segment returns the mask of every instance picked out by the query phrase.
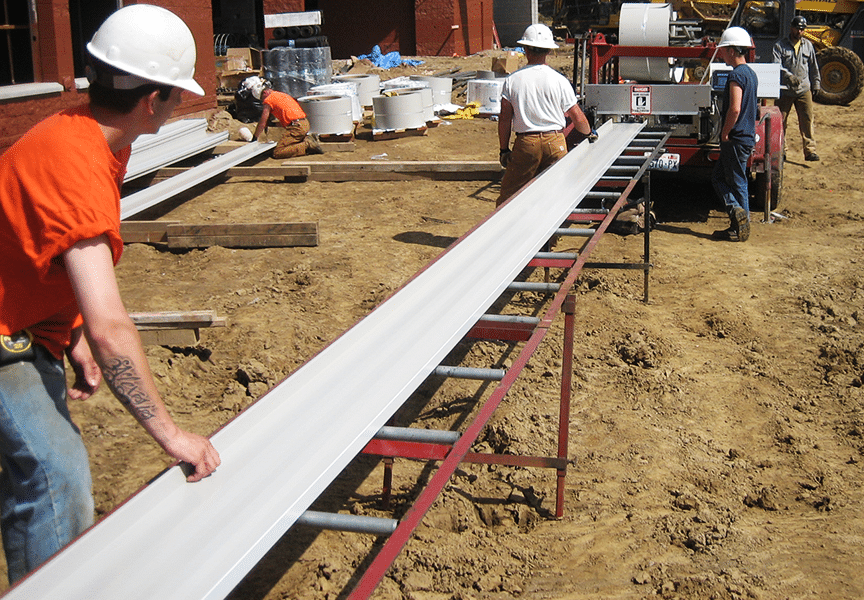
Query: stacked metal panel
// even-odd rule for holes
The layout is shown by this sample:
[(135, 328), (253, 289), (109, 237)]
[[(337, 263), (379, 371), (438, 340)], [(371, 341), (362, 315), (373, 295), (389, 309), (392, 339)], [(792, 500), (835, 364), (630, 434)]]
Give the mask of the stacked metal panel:
[(203, 119), (185, 119), (163, 125), (157, 133), (139, 136), (133, 144), (125, 178), (127, 182), (171, 164), (213, 148), (228, 139), (228, 132), (211, 133), (207, 131), (207, 121)]

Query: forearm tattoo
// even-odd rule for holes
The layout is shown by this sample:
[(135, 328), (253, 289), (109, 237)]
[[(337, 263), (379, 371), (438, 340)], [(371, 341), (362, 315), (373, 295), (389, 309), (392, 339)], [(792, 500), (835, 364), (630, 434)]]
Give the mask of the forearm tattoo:
[(135, 417), (143, 421), (156, 417), (156, 409), (155, 402), (147, 394), (142, 385), (141, 378), (138, 374), (132, 361), (127, 358), (110, 358), (106, 363), (103, 372), (103, 377), (114, 394)]

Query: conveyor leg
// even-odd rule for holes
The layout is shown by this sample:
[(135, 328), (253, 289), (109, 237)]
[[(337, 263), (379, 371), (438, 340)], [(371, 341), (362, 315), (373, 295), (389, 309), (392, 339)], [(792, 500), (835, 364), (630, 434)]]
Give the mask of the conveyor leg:
[(643, 273), (644, 295), (644, 303), (649, 303), (649, 281), (650, 259), (650, 239), (652, 203), (651, 198), (651, 182), (650, 171), (646, 171), (644, 177), (644, 240), (644, 266)]
[(559, 416), (559, 435), (557, 457), (565, 460), (565, 467), (557, 470), (556, 501), (556, 518), (562, 518), (564, 509), (564, 497), (566, 474), (566, 461), (568, 457), (570, 403), (571, 399), (573, 351), (574, 328), (575, 318), (575, 296), (568, 294), (562, 306), (565, 317), (564, 338), (562, 362), (561, 390)]
[(383, 509), (389, 509), (392, 492), (392, 474), (394, 462), (394, 458), (390, 457), (383, 458), (384, 470), (381, 504)]

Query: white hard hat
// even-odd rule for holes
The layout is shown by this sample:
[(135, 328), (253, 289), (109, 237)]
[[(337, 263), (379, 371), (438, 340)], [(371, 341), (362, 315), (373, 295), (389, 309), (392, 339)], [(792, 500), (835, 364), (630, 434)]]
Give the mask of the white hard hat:
[(145, 4), (137, 4), (124, 7), (111, 14), (95, 33), (87, 48), (92, 56), (110, 66), (132, 75), (113, 77), (113, 88), (118, 89), (133, 89), (147, 83), (156, 83), (178, 87), (203, 96), (205, 92), (194, 79), (196, 56), (195, 41), (189, 28), (178, 16), (164, 8)]
[(732, 46), (744, 48), (753, 48), (753, 43), (751, 37), (747, 31), (740, 27), (728, 27), (723, 33), (717, 46), (718, 47)]
[(247, 78), (242, 82), (241, 86), (252, 94), (255, 99), (260, 99), (264, 89), (268, 89), (271, 87), (270, 82), (257, 76), (252, 76)]
[(516, 43), (521, 46), (527, 46), (544, 49), (557, 49), (558, 47), (554, 41), (552, 32), (546, 25), (540, 24), (533, 24), (526, 28), (522, 38)]

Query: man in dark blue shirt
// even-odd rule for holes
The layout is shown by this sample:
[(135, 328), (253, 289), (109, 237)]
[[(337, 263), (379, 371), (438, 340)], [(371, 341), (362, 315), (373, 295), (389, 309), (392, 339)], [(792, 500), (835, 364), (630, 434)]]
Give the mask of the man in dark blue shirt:
[(746, 63), (745, 54), (752, 46), (752, 40), (746, 30), (739, 27), (731, 27), (724, 32), (718, 45), (718, 57), (732, 68), (723, 91), (723, 111), (721, 115), (720, 156), (712, 174), (712, 183), (717, 194), (723, 200), (731, 223), (728, 229), (715, 231), (713, 237), (724, 240), (745, 242), (749, 237), (750, 231), (747, 162), (755, 144), (755, 126), (758, 115), (758, 109), (756, 92), (758, 84), (757, 76)]

